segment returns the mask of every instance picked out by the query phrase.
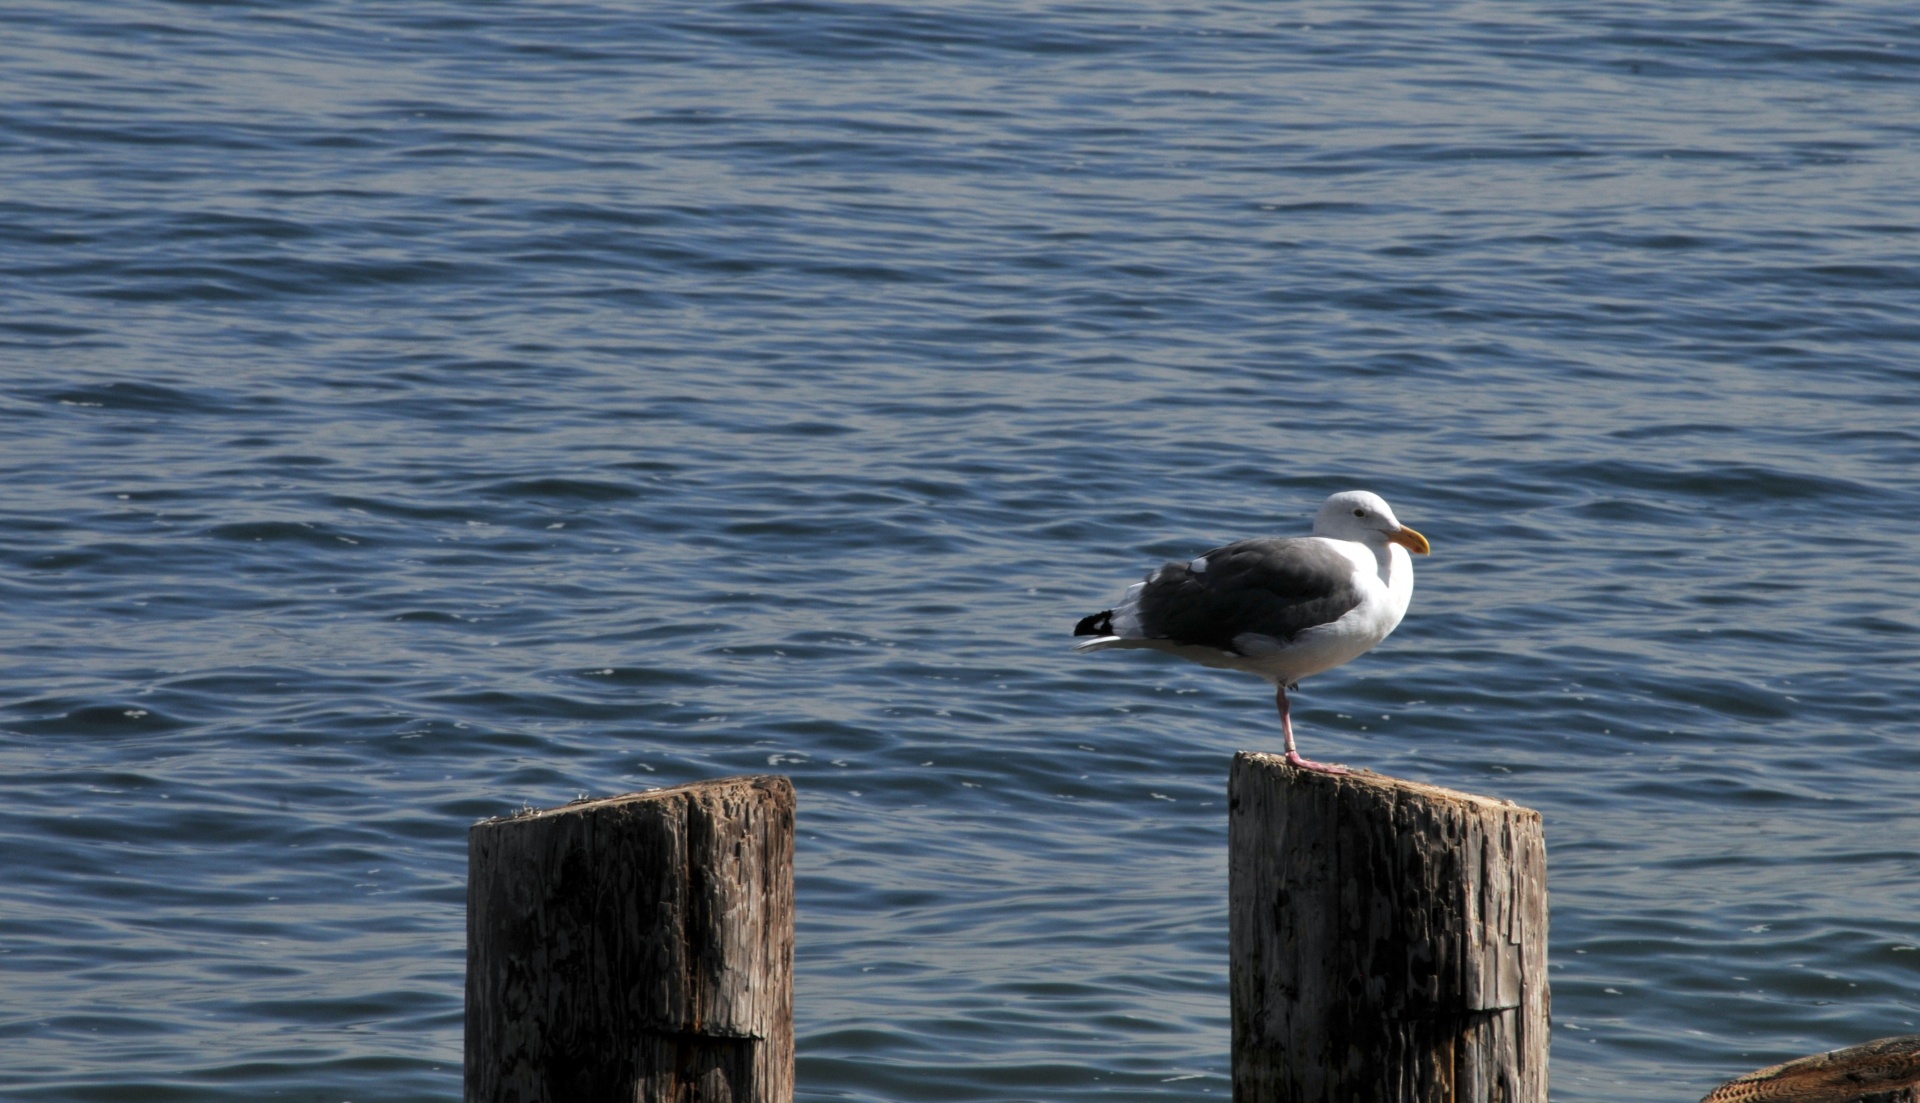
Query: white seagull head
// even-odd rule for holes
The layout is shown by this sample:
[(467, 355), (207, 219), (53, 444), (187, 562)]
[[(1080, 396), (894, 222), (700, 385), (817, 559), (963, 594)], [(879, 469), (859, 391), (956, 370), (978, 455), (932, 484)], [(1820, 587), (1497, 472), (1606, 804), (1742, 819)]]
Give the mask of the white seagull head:
[(1371, 492), (1354, 490), (1337, 493), (1325, 500), (1316, 517), (1312, 531), (1316, 536), (1361, 542), (1378, 548), (1388, 543), (1396, 543), (1416, 554), (1428, 554), (1431, 546), (1423, 535), (1399, 522), (1384, 499)]

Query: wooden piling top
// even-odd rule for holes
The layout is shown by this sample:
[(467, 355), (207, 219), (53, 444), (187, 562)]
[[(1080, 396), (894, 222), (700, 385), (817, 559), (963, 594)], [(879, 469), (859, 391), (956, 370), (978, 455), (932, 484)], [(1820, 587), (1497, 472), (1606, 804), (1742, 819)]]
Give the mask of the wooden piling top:
[(480, 820), (472, 826), (476, 829), (511, 823), (521, 824), (534, 820), (562, 815), (601, 811), (627, 805), (645, 803), (698, 793), (703, 796), (723, 797), (736, 790), (745, 795), (750, 791), (757, 791), (790, 810), (797, 802), (791, 779), (780, 775), (744, 775), (734, 777), (699, 781), (600, 798), (583, 797), (562, 805), (542, 809), (524, 808), (508, 814)]
[(1510, 815), (1517, 814), (1537, 820), (1542, 816), (1538, 811), (1511, 801), (1474, 794), (1416, 781), (1394, 777), (1363, 768), (1339, 776), (1300, 769), (1287, 764), (1283, 755), (1265, 752), (1238, 751), (1234, 759), (1287, 775), (1290, 784), (1327, 787), (1333, 791), (1349, 788), (1391, 799), (1403, 794), (1430, 801), (1453, 802), (1479, 812), (1498, 811)]
[(1707, 1095), (1701, 1103), (1853, 1103), (1865, 1099), (1909, 1099), (1906, 1090), (1920, 1084), (1920, 1034), (1885, 1038), (1768, 1067), (1731, 1080)]

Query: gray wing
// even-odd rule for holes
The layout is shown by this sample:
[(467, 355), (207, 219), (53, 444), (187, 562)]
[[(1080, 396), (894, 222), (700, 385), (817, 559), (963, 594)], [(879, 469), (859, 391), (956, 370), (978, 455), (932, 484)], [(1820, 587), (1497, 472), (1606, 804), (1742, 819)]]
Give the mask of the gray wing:
[(1233, 640), (1245, 633), (1256, 633), (1285, 642), (1305, 629), (1336, 620), (1361, 602), (1353, 562), (1318, 540), (1298, 538), (1258, 538), (1239, 541), (1206, 553), (1192, 562), (1205, 564), (1198, 572), (1191, 563), (1169, 563), (1152, 574), (1137, 599), (1140, 630), (1146, 636), (1237, 652)]

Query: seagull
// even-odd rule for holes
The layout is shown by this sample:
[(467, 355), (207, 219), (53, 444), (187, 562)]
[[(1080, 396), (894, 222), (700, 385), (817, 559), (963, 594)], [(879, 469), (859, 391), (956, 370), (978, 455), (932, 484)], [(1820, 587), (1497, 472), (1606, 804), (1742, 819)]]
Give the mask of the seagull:
[(1254, 673), (1274, 685), (1285, 738), (1285, 761), (1296, 768), (1327, 774), (1347, 774), (1346, 767), (1306, 759), (1296, 751), (1288, 693), (1302, 679), (1348, 662), (1383, 641), (1403, 619), (1413, 590), (1412, 554), (1430, 554), (1429, 540), (1397, 519), (1387, 502), (1374, 493), (1354, 490), (1333, 494), (1321, 505), (1308, 537), (1258, 537), (1233, 542), (1184, 563), (1166, 563), (1129, 588), (1114, 608), (1080, 619), (1073, 634), (1094, 637), (1074, 645), (1076, 653), (1119, 648), (1151, 648), (1208, 666)]

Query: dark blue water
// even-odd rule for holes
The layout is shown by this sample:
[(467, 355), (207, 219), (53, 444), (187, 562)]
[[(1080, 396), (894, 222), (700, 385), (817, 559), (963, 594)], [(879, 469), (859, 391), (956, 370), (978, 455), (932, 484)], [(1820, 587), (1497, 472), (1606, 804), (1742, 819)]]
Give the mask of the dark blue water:
[(1228, 1092), (1224, 777), (1233, 750), (1279, 746), (1261, 683), (1140, 653), (1071, 657), (1066, 632), (1150, 565), (1244, 535), (1300, 531), (1328, 491), (1371, 487), (1433, 541), (1407, 621), (1380, 650), (1308, 683), (1295, 708), (1305, 752), (1539, 807), (1551, 852), (1556, 1099), (1686, 1100), (1754, 1066), (1920, 1027), (1920, 564), (1920, 28), (1903, 5), (1271, 4), (70, 4), (20, 0), (0, 32), (0, 549), (5, 610), (0, 688), (0, 1092), (25, 1100), (452, 1100), (459, 1090), (466, 827), (513, 808), (738, 772), (787, 772), (800, 790), (798, 1006), (802, 1098), (907, 1101), (1221, 1098)]

